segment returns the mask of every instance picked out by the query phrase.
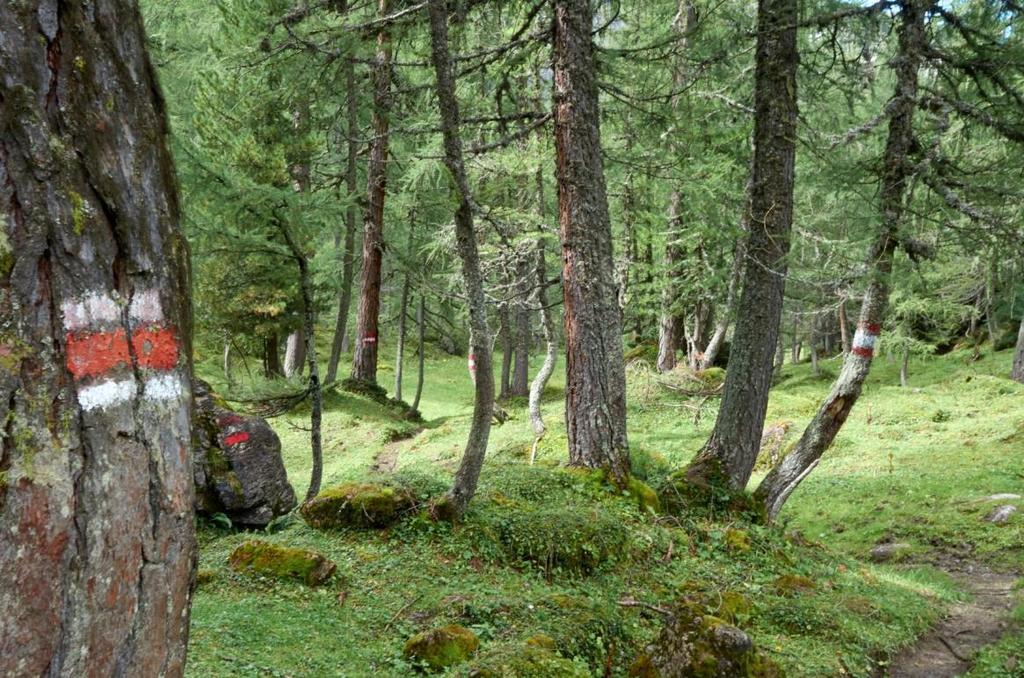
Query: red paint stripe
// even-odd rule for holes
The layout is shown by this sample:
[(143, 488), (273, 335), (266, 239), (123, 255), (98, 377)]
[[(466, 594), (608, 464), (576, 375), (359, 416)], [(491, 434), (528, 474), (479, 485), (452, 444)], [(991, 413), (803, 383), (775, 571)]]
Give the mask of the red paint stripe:
[[(103, 332), (67, 333), (66, 338), (67, 353), (66, 364), (68, 369), (76, 379), (99, 376), (130, 363), (130, 352), (124, 329), (118, 328), (111, 331)], [(179, 354), (178, 343), (173, 330), (165, 328), (135, 330), (132, 339), (132, 347), (140, 367), (158, 370), (169, 370), (177, 365)]]
[(71, 333), (66, 335), (67, 354), (66, 363), (68, 369), (76, 379), (101, 375), (129, 362), (128, 346), (123, 329), (119, 328), (110, 332), (82, 333), (77, 334)]
[(866, 347), (854, 347), (851, 352), (860, 357), (870, 359), (873, 355), (873, 349)]
[(178, 361), (178, 343), (173, 330), (166, 328), (157, 328), (153, 329), (140, 329), (135, 331), (132, 338), (133, 348), (138, 360), (139, 366), (156, 370), (168, 370), (174, 368)]
[(880, 334), (881, 330), (880, 324), (874, 323), (860, 323), (858, 326), (870, 333), (876, 335)]
[(226, 437), (224, 441), (226, 446), (233, 446), (241, 443), (246, 442), (250, 439), (249, 432), (241, 431), (232, 434)]

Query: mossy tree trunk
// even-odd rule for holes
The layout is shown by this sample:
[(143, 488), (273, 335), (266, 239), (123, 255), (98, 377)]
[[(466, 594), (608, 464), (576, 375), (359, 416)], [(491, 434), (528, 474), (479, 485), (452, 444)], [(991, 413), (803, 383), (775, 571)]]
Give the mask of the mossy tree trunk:
[(714, 429), (707, 442), (688, 469), (687, 476), (699, 484), (721, 479), (734, 489), (744, 489), (754, 466), (759, 449), (773, 371), (773, 358), (781, 322), (792, 218), (797, 112), (796, 88), (798, 0), (759, 0), (755, 64), (755, 118), (751, 205), (751, 226), (746, 246), (744, 281), (722, 400)]
[(816, 467), (824, 453), (832, 443), (859, 397), (864, 383), (869, 373), (876, 343), (888, 304), (892, 266), (904, 208), (904, 198), (915, 161), (910, 156), (914, 145), (913, 120), (917, 106), (918, 79), (925, 39), (926, 0), (911, 0), (900, 5), (898, 36), (898, 58), (893, 60), (896, 81), (883, 164), (880, 192), (881, 229), (868, 253), (870, 280), (863, 299), (857, 329), (839, 377), (795, 447), (762, 481), (755, 494), (770, 519), (776, 517), (784, 504), (802, 480)]
[(475, 493), (488, 442), (494, 405), (494, 379), (491, 355), (491, 339), (487, 319), (485, 295), (473, 220), (471, 194), (464, 164), (460, 132), (459, 104), (455, 92), (455, 78), (449, 52), (446, 1), (430, 0), (428, 7), (435, 81), (444, 143), (445, 163), (452, 177), (459, 200), (455, 216), (456, 240), (469, 309), (470, 329), (470, 349), (477, 365), (473, 417), (466, 447), (449, 495), (450, 517), (457, 518), (463, 514)]
[(195, 560), (191, 450), (191, 315), (187, 247), (182, 234), (174, 168), (165, 141), (168, 126), (135, 1), (97, 0), (87, 3), (29, 0), (0, 3), (0, 217), (3, 226), (0, 264), (0, 420), (4, 421), (0, 466), (0, 676), (180, 676), (184, 672), (191, 581)]
[[(374, 88), (373, 116), (372, 121), (373, 139), (369, 158), (367, 207), (364, 222), (361, 284), (357, 316), (356, 340), (351, 377), (355, 381), (377, 384), (378, 342), (382, 258), (384, 246), (383, 229), (389, 142), (389, 127), (391, 106), (392, 52), (389, 26), (385, 23), (377, 35), (377, 51), (372, 69)], [(378, 9), (381, 18), (389, 13), (390, 0), (379, 0)]]
[(566, 348), (566, 418), (570, 465), (606, 469), (614, 482), (624, 485), (630, 469), (626, 425), (625, 374), (622, 347), (620, 311), (617, 302), (612, 240), (601, 149), (598, 92), (592, 36), (592, 15), (589, 0), (556, 0), (554, 7), (554, 86), (556, 169), (560, 231), (563, 254), (564, 325)]

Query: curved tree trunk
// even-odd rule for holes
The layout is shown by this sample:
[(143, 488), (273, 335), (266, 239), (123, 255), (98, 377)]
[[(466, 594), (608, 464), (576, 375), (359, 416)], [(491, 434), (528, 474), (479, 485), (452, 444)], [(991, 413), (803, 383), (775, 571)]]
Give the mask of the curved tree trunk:
[(744, 282), (722, 400), (714, 429), (706, 444), (687, 470), (687, 478), (703, 485), (721, 476), (733, 489), (745, 488), (758, 454), (772, 376), (772, 364), (781, 318), (792, 218), (797, 109), (796, 93), (798, 1), (794, 0), (760, 0), (758, 15), (755, 82), (755, 119), (751, 206), (751, 227), (747, 244)]
[(188, 632), (190, 583), (195, 562), (191, 452), (191, 317), (187, 246), (183, 237), (172, 159), (165, 145), (167, 124), (135, 1), (97, 0), (87, 3), (29, 0), (0, 3), (0, 256), (0, 421), (4, 421), (0, 464), (0, 676), (182, 676)]
[(558, 187), (559, 222), (563, 251), (563, 277), (566, 351), (566, 417), (570, 465), (607, 469), (615, 483), (625, 483), (630, 469), (626, 425), (625, 374), (622, 351), (621, 318), (617, 303), (611, 233), (600, 141), (598, 95), (593, 46), (591, 37), (592, 17), (589, 0), (556, 0), (554, 7), (554, 51), (556, 176)]
[[(388, 27), (385, 23), (378, 34), (378, 47), (373, 68), (374, 102), (372, 126), (374, 134), (368, 169), (368, 186), (367, 209), (364, 222), (361, 287), (357, 315), (356, 341), (351, 376), (353, 380), (377, 384), (378, 336), (382, 258), (384, 245), (383, 228), (389, 137), (389, 120), (391, 104), (391, 41)], [(389, 13), (389, 0), (378, 0), (379, 16), (384, 17)]]
[(455, 92), (455, 80), (449, 52), (446, 7), (446, 0), (430, 0), (428, 8), (431, 34), (432, 58), (436, 75), (436, 88), (442, 125), (446, 164), (453, 178), (459, 197), (455, 218), (457, 248), (462, 262), (462, 272), (468, 300), (471, 335), (470, 343), (477, 367), (473, 418), (467, 444), (449, 496), (452, 518), (458, 518), (464, 513), (476, 490), (488, 443), (494, 404), (494, 378), (491, 357), (491, 342), (486, 311), (484, 290), (474, 227), (470, 191), (463, 159), (459, 127), (459, 107)]
[(896, 77), (893, 111), (889, 121), (889, 133), (884, 154), (881, 199), (882, 230), (869, 252), (871, 279), (862, 303), (858, 327), (841, 372), (828, 396), (794, 448), (765, 478), (756, 491), (755, 497), (764, 507), (769, 518), (773, 519), (800, 482), (814, 469), (844, 423), (858, 398), (871, 366), (875, 345), (888, 303), (890, 279), (899, 228), (902, 218), (907, 181), (911, 174), (912, 160), (908, 157), (913, 145), (913, 118), (916, 110), (919, 70), (925, 38), (925, 10), (928, 3), (921, 0), (911, 0), (901, 5), (898, 45), (900, 58), (893, 60)]
[(543, 239), (539, 238), (537, 244), (536, 282), (537, 286), (536, 299), (540, 310), (542, 331), (546, 347), (545, 360), (535, 377), (531, 385), (529, 400), (529, 414), (532, 428), (535, 438), (531, 453), (530, 464), (535, 460), (538, 445), (546, 431), (541, 410), (541, 397), (556, 364), (558, 348), (555, 323), (552, 311), (547, 302), (546, 287), (546, 265)]

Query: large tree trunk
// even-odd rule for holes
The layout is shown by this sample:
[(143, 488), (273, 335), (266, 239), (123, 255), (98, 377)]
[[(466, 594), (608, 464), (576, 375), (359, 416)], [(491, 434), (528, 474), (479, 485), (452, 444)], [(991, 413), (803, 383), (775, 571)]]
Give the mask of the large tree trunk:
[(135, 1), (97, 0), (87, 3), (26, 0), (0, 3), (0, 251), (0, 419), (4, 424), (0, 457), (0, 665), (2, 676), (182, 676), (188, 635), (190, 582), (195, 562), (191, 452), (191, 320), (187, 246), (179, 227), (181, 219), (172, 161), (165, 144), (167, 124)]
[(436, 88), (441, 119), (445, 153), (445, 163), (451, 174), (458, 193), (459, 203), (455, 216), (457, 249), (462, 262), (462, 272), (468, 301), (471, 336), (470, 345), (477, 367), (473, 418), (463, 457), (448, 498), (453, 518), (460, 517), (465, 511), (476, 490), (486, 451), (494, 405), (494, 379), (491, 355), (491, 343), (486, 311), (485, 298), (472, 212), (471, 194), (464, 164), (459, 129), (459, 107), (455, 92), (455, 81), (448, 45), (448, 32), (445, 0), (430, 0), (428, 11), (430, 20), (432, 55), (436, 76)]
[[(355, 264), (356, 207), (354, 202), (347, 207), (346, 214), (343, 247), (339, 235), (335, 236), (335, 248), (341, 249), (342, 267), (342, 280), (338, 295), (336, 322), (325, 382), (329, 385), (336, 380), (337, 370), (341, 355), (345, 348), (348, 328), (347, 324), (351, 301)], [(350, 57), (345, 66), (347, 120), (346, 125), (347, 144), (346, 185), (349, 200), (353, 201), (357, 191), (357, 159), (359, 147), (358, 136), (358, 102), (356, 96), (356, 83), (354, 61)], [(345, 13), (348, 3), (342, 0), (340, 12)]]
[(1024, 320), (1020, 325), (1015, 349), (1012, 369), (1011, 374), (1011, 378), (1018, 382), (1024, 383)]
[(912, 161), (908, 156), (913, 146), (913, 119), (916, 108), (919, 70), (925, 37), (925, 9), (929, 3), (919, 0), (911, 0), (901, 5), (898, 43), (899, 57), (893, 60), (896, 84), (888, 137), (884, 153), (880, 204), (882, 219), (882, 229), (868, 254), (871, 278), (862, 303), (858, 327), (841, 372), (828, 396), (794, 448), (765, 478), (756, 491), (756, 498), (764, 507), (769, 518), (773, 519), (798, 485), (816, 466), (844, 423), (858, 398), (869, 372), (877, 339), (888, 302), (891, 271), (903, 209), (907, 181), (911, 173)]
[(620, 314), (616, 301), (612, 239), (601, 150), (597, 85), (592, 37), (592, 16), (589, 0), (555, 0), (554, 15), (555, 146), (560, 232), (563, 250), (563, 276), (566, 352), (566, 417), (570, 465), (607, 469), (615, 483), (624, 483), (630, 471), (626, 425), (625, 372), (623, 363)]
[[(388, 25), (384, 23), (377, 37), (378, 47), (373, 68), (374, 102), (372, 125), (374, 135), (368, 169), (368, 186), (367, 209), (364, 220), (361, 287), (357, 315), (356, 341), (351, 376), (353, 380), (376, 384), (382, 255), (384, 246), (383, 233), (391, 101), (391, 41)], [(382, 18), (389, 13), (389, 0), (378, 0), (379, 13)]]
[(305, 333), (301, 327), (288, 335), (286, 341), (284, 367), (284, 375), (288, 378), (295, 376), (301, 375), (303, 370), (303, 364), (306, 359), (306, 348)]
[(763, 0), (759, 2), (755, 79), (755, 119), (751, 227), (747, 244), (744, 282), (721, 405), (712, 435), (686, 472), (690, 480), (703, 485), (722, 477), (734, 489), (743, 489), (750, 477), (759, 449), (772, 375), (772, 364), (781, 318), (792, 218), (797, 111), (796, 94), (798, 0)]

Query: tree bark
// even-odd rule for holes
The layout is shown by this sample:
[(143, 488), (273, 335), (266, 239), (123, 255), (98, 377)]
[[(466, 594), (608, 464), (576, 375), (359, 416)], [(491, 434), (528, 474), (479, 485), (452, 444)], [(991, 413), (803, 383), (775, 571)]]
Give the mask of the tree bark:
[(909, 349), (904, 348), (902, 352), (900, 375), (900, 379), (901, 387), (906, 388), (908, 383)]
[(417, 313), (417, 323), (418, 337), (417, 341), (418, 359), (417, 384), (414, 399), (411, 407), (413, 411), (418, 412), (423, 388), (425, 367), (425, 297), (421, 293)]
[(222, 361), (222, 365), (225, 382), (230, 386), (233, 382), (231, 368), (231, 341), (228, 337), (224, 342)]
[(893, 60), (896, 82), (888, 136), (884, 153), (880, 198), (882, 228), (869, 252), (871, 279), (862, 303), (858, 327), (841, 372), (830, 392), (793, 450), (764, 479), (756, 491), (756, 498), (764, 507), (769, 518), (773, 520), (797, 486), (816, 466), (844, 423), (858, 398), (869, 372), (877, 339), (888, 302), (892, 265), (904, 207), (904, 197), (913, 162), (908, 156), (913, 146), (913, 120), (917, 103), (918, 77), (925, 37), (925, 17), (928, 1), (911, 0), (901, 4), (898, 34), (898, 58)]
[[(343, 250), (340, 252), (342, 260), (342, 283), (339, 291), (337, 303), (338, 307), (330, 357), (326, 375), (326, 383), (331, 384), (336, 380), (338, 365), (347, 343), (348, 319), (351, 301), (355, 264), (356, 207), (353, 201), (346, 210), (346, 215)], [(345, 68), (346, 92), (346, 133), (347, 137), (346, 188), (350, 202), (354, 200), (357, 190), (358, 124), (358, 107), (354, 61), (351, 57), (346, 62)], [(343, 14), (347, 9), (347, 2), (343, 0), (340, 10)], [(340, 238), (336, 236), (335, 247), (340, 248)]]
[[(404, 274), (400, 302), (398, 336), (396, 352), (394, 399), (402, 400), (402, 387), (405, 343), (406, 335), (406, 322), (408, 310), (408, 301), (410, 286), (410, 277), (408, 267)], [(414, 241), (414, 233), (411, 225), (407, 250), (407, 267), (411, 265)]]
[(436, 90), (442, 126), (446, 165), (451, 173), (460, 200), (455, 214), (456, 240), (468, 302), (471, 335), (470, 344), (477, 367), (472, 423), (464, 454), (448, 497), (452, 518), (461, 517), (475, 493), (487, 448), (494, 403), (494, 385), (490, 333), (488, 326), (482, 277), (473, 218), (471, 196), (463, 158), (459, 127), (459, 107), (455, 92), (455, 82), (448, 44), (448, 32), (445, 0), (430, 0), (428, 7), (433, 61), (436, 75)]
[(772, 364), (781, 318), (792, 218), (797, 108), (796, 93), (798, 1), (794, 0), (763, 0), (759, 1), (755, 77), (755, 119), (751, 206), (751, 226), (747, 246), (744, 280), (721, 406), (710, 438), (687, 470), (687, 477), (697, 484), (707, 484), (720, 476), (734, 489), (743, 489), (749, 480), (759, 449), (772, 375)]
[(514, 365), (510, 393), (514, 397), (528, 397), (530, 385), (529, 376), (529, 351), (531, 338), (529, 299), (530, 293), (531, 263), (530, 258), (523, 256), (517, 267), (517, 279), (519, 283), (513, 311), (515, 339), (514, 344)]
[(303, 368), (303, 364), (306, 359), (306, 343), (303, 329), (299, 328), (289, 334), (286, 340), (284, 367), (284, 375), (288, 378), (302, 374)]
[[(391, 103), (392, 66), (391, 61), (391, 40), (388, 24), (384, 23), (377, 37), (377, 51), (373, 68), (374, 96), (372, 125), (373, 139), (368, 169), (367, 209), (364, 218), (361, 286), (357, 315), (356, 341), (351, 376), (353, 380), (376, 384), (379, 341), (378, 332), (382, 258), (384, 245), (383, 234)], [(378, 14), (384, 18), (389, 12), (390, 0), (378, 0)]]
[(499, 379), (499, 399), (505, 400), (510, 396), (512, 361), (514, 352), (510, 318), (511, 314), (510, 305), (506, 302), (501, 305), (498, 310), (499, 322), (499, 338), (502, 348), (502, 361)]
[(850, 344), (849, 323), (846, 310), (846, 298), (844, 295), (840, 300), (838, 308), (838, 316), (843, 355), (848, 354), (850, 350)]
[(621, 318), (617, 303), (611, 233), (600, 139), (598, 97), (593, 44), (591, 39), (592, 17), (589, 0), (556, 0), (554, 7), (554, 81), (556, 166), (560, 231), (563, 250), (563, 277), (566, 351), (566, 417), (570, 465), (606, 469), (614, 483), (625, 484), (630, 469), (626, 423), (625, 374), (622, 351)]
[(181, 220), (173, 163), (166, 146), (167, 123), (136, 2), (128, 0), (94, 0), (88, 4), (29, 0), (0, 3), (0, 291), (0, 417), (3, 427), (0, 460), (0, 676), (182, 676), (189, 625), (190, 582), (195, 563), (191, 453), (191, 312), (187, 246), (179, 226)]
[(1011, 372), (1011, 379), (1024, 384), (1024, 320), (1020, 325), (1014, 355), (1013, 364)]
[(279, 336), (273, 332), (264, 339), (264, 371), (266, 379), (271, 379), (283, 376), (283, 371), (280, 358)]

